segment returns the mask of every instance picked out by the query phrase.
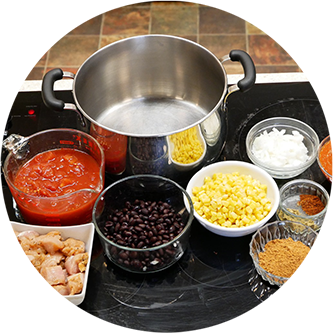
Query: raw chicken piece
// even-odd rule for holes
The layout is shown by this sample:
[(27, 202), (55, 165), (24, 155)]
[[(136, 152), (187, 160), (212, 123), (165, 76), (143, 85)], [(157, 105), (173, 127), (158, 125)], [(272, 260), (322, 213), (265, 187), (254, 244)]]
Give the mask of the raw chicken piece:
[(65, 264), (65, 267), (67, 271), (70, 275), (85, 271), (88, 260), (88, 253), (80, 253), (73, 256), (67, 257)]
[(41, 265), (41, 268), (45, 267), (56, 266), (61, 262), (64, 258), (63, 254), (60, 252), (56, 252), (56, 253), (52, 255), (48, 254), (44, 257), (44, 260)]
[(39, 235), (36, 231), (28, 230), (26, 231), (24, 231), (17, 234), (17, 237), (20, 241), (23, 238), (34, 238), (39, 236)]
[(84, 273), (78, 273), (68, 277), (68, 286), (70, 291), (70, 295), (72, 295), (77, 294), (81, 292), (83, 288), (84, 277)]
[(62, 250), (62, 254), (63, 252), (66, 256), (70, 256), (85, 252), (85, 243), (82, 241), (71, 238), (67, 238), (64, 242), (63, 241), (64, 247)]
[(57, 231), (52, 231), (44, 235), (40, 236), (35, 239), (45, 248), (45, 249), (48, 253), (53, 254), (63, 249), (64, 245), (64, 243), (62, 242), (60, 233)]
[(35, 284), (36, 282), (36, 278), (34, 273), (31, 267), (18, 267), (15, 275), (12, 279), (12, 284), (16, 286), (25, 286), (29, 284)]
[(61, 284), (57, 286), (48, 287), (50, 288), (44, 290), (41, 292), (41, 296), (60, 296), (69, 295), (69, 289), (67, 285), (65, 286)]
[(38, 288), (33, 284), (29, 284), (26, 286), (18, 286), (10, 288), (9, 291), (10, 294), (19, 295), (40, 296), (40, 292)]
[(27, 267), (31, 265), (35, 259), (35, 257), (31, 255), (28, 255), (20, 254), (16, 256), (8, 259), (7, 262), (7, 268), (6, 266), (7, 274), (11, 277), (13, 277), (16, 273), (20, 266), (25, 267)]
[(66, 284), (66, 274), (64, 270), (63, 270), (61, 266), (46, 266), (48, 267), (43, 267), (40, 272), (41, 274), (46, 280), (50, 285)]

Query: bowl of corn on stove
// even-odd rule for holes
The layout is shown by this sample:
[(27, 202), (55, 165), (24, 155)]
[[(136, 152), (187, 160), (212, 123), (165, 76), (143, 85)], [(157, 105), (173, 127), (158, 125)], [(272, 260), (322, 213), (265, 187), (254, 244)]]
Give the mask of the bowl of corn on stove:
[(194, 216), (205, 228), (214, 233), (222, 236), (233, 237), (239, 237), (253, 233), (267, 222), (274, 216), (279, 204), (279, 190), (277, 185), (273, 178), (264, 170), (250, 163), (239, 161), (222, 161), (210, 165), (203, 168), (194, 175), (190, 180), (186, 189), (192, 200), (194, 208)]

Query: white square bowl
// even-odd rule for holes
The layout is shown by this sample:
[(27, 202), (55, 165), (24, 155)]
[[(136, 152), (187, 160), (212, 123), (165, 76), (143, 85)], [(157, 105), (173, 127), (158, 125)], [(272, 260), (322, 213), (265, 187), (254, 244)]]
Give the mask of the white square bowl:
[[(1, 254), (0, 265), (0, 303), (23, 308), (40, 309), (48, 309), (67, 308), (76, 306), (82, 303), (86, 294), (88, 279), (95, 229), (94, 224), (90, 223), (67, 227), (56, 226), (48, 227), (27, 224), (9, 221), (7, 224), (5, 236)], [(7, 293), (12, 285), (12, 284), (6, 270), (7, 260), (9, 252), (8, 241), (9, 232), (12, 227), (19, 232), (30, 230), (35, 231), (42, 235), (55, 230), (59, 231), (64, 239), (71, 237), (83, 241), (86, 246), (86, 251), (89, 255), (88, 263), (85, 271), (83, 287), (81, 294), (60, 296), (40, 296), (14, 295)]]

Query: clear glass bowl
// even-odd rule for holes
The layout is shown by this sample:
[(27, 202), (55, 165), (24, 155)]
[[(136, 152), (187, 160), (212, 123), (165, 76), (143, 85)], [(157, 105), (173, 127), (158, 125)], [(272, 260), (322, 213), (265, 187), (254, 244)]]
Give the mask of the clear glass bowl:
[[(251, 128), (246, 137), (246, 148), (249, 159), (255, 164), (264, 169), (276, 179), (285, 179), (295, 177), (303, 172), (313, 164), (317, 157), (317, 149), (319, 145), (319, 140), (315, 131), (305, 123), (295, 119), (286, 117), (274, 117), (262, 121)], [(286, 134), (290, 134), (294, 131), (298, 131), (304, 138), (303, 143), (306, 147), (308, 151), (308, 158), (305, 163), (297, 166), (278, 168), (267, 165), (257, 158), (253, 153), (253, 148), (254, 140), (265, 131), (270, 132), (275, 128), (280, 131), (282, 130), (286, 130)]]
[(289, 278), (282, 277), (274, 275), (268, 272), (261, 267), (259, 263), (259, 253), (264, 251), (265, 245), (270, 241), (276, 239), (286, 239), (291, 238), (295, 241), (300, 241), (311, 249), (317, 237), (317, 233), (311, 228), (300, 223), (291, 221), (278, 221), (267, 224), (258, 230), (252, 237), (250, 244), (250, 255), (253, 261), (255, 267), (257, 271), (261, 276), (264, 280), (268, 281), (272, 285), (282, 286)]
[[(289, 182), (282, 186), (280, 190), (280, 203), (276, 214), (279, 221), (286, 220), (298, 222), (310, 227), (315, 231), (319, 231), (323, 223), (326, 213), (329, 199), (329, 195), (325, 188), (319, 184), (313, 181), (304, 179), (298, 179)], [(313, 215), (308, 215), (304, 212), (299, 204), (300, 199), (300, 195), (314, 195), (318, 196), (321, 200), (325, 207), (322, 211), (317, 214)]]
[[(96, 202), (93, 211), (93, 221), (105, 253), (110, 260), (115, 264), (125, 270), (136, 273), (150, 273), (163, 270), (169, 267), (178, 261), (184, 254), (188, 244), (188, 240), (193, 217), (193, 207), (191, 199), (185, 190), (173, 181), (160, 176), (150, 175), (136, 175), (127, 177), (112, 184), (103, 191)], [(167, 202), (181, 218), (181, 221), (184, 225), (181, 232), (177, 235), (175, 234), (163, 243), (156, 246), (154, 244), (150, 247), (150, 243), (142, 247), (138, 245), (131, 247), (127, 245), (119, 244), (117, 240), (111, 241), (108, 227), (119, 230), (126, 227), (130, 233), (128, 237), (135, 237), (133, 228), (141, 232), (136, 227), (139, 225), (131, 224), (130, 219), (126, 221), (121, 218), (117, 219), (119, 226), (110, 226), (116, 210), (123, 210), (127, 202), (134, 203), (136, 199), (146, 202)], [(153, 230), (149, 220), (143, 218), (140, 214), (147, 216), (153, 215), (153, 213), (142, 212), (137, 215), (142, 221), (138, 227), (148, 232)], [(136, 237), (141, 237), (142, 234), (138, 233)], [(164, 224), (166, 220), (160, 222)], [(155, 228), (158, 229), (157, 223)], [(170, 236), (169, 230), (167, 235)]]

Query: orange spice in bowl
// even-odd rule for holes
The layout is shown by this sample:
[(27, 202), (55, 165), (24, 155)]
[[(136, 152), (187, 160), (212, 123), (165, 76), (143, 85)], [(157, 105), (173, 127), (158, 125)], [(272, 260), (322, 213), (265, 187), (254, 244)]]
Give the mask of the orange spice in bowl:
[(268, 272), (277, 276), (286, 278), (290, 278), (293, 274), (298, 268), (305, 258), (309, 252), (310, 248), (300, 241), (295, 241), (290, 237), (286, 239), (274, 239), (268, 242), (265, 246), (265, 251), (260, 253), (259, 254), (259, 265)]
[(328, 180), (332, 181), (332, 148), (331, 143), (330, 136), (327, 136), (321, 143), (318, 150), (318, 156), (317, 160), (321, 170)]

